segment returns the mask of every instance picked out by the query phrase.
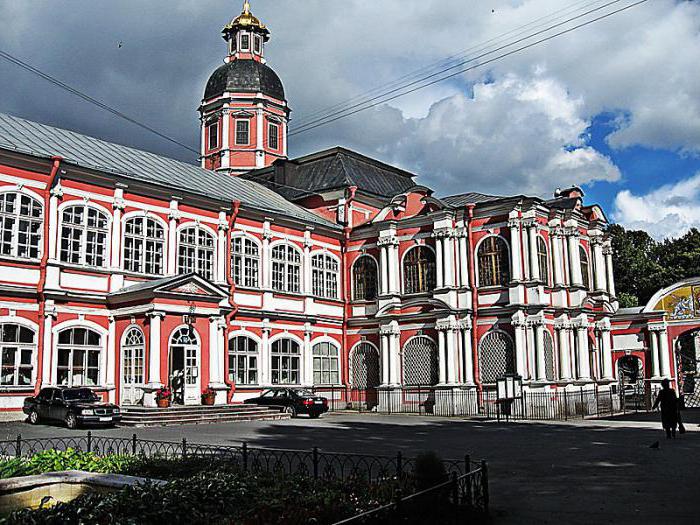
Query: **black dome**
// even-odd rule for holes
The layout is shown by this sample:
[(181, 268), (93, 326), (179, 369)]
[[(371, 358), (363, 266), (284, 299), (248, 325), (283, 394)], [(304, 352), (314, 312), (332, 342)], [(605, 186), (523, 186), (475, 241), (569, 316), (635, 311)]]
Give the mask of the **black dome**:
[(273, 98), (285, 100), (283, 84), (275, 72), (268, 66), (257, 61), (249, 59), (236, 59), (217, 68), (208, 80), (204, 96), (205, 100), (222, 95), (225, 92), (260, 92)]

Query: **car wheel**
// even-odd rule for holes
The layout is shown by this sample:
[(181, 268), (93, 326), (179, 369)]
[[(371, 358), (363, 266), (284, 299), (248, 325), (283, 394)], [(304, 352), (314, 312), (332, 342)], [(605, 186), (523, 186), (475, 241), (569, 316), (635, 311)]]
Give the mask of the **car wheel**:
[(37, 411), (32, 409), (28, 417), (29, 422), (34, 425), (38, 424), (40, 419)]
[(283, 410), (285, 414), (289, 414), (292, 418), (296, 417), (297, 414), (295, 408), (293, 407), (287, 407)]
[(70, 413), (66, 416), (65, 421), (67, 428), (72, 429), (76, 429), (78, 426), (78, 422), (77, 418), (74, 414)]

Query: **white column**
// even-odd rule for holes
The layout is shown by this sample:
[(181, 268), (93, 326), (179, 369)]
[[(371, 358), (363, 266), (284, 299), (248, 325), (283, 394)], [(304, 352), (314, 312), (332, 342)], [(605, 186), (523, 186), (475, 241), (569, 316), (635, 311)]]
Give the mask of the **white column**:
[(180, 217), (177, 200), (171, 200), (170, 205), (168, 237), (167, 256), (167, 275), (175, 275), (178, 273), (177, 268), (177, 228)]
[(578, 356), (579, 374), (578, 379), (583, 380), (590, 380), (591, 376), (590, 369), (590, 363), (587, 321), (583, 321), (581, 325), (576, 328), (578, 340)]
[(390, 381), (389, 359), (390, 351), (390, 343), (389, 341), (390, 335), (384, 332), (380, 333), (380, 343), (381, 365), (381, 382), (383, 386), (389, 385)]
[(535, 332), (537, 363), (537, 379), (540, 381), (547, 381), (544, 347), (544, 332), (545, 328), (543, 322), (538, 322), (535, 326)]
[(515, 341), (516, 372), (524, 379), (527, 379), (526, 356), (527, 349), (526, 346), (526, 337), (525, 328), (526, 326), (523, 312), (518, 312), (513, 315), (511, 323), (514, 329)]
[(226, 283), (226, 274), (230, 261), (227, 265), (226, 256), (227, 251), (226, 243), (227, 237), (226, 233), (229, 227), (229, 226), (226, 220), (226, 213), (222, 210), (219, 214), (217, 245), (217, 247), (216, 281), (220, 283)]
[(302, 292), (308, 295), (312, 294), (312, 267), (310, 251), (311, 251), (311, 242), (310, 231), (305, 231), (303, 257), (303, 275)]
[(114, 316), (109, 316), (108, 322), (107, 351), (106, 351), (104, 371), (102, 375), (102, 384), (111, 389), (108, 395), (111, 402), (115, 402), (116, 400), (114, 388), (116, 383), (116, 372), (115, 368), (117, 348), (118, 348), (116, 337), (116, 325)]
[(607, 291), (607, 281), (605, 259), (603, 253), (602, 241), (597, 238), (591, 238), (595, 275), (595, 289), (598, 291)]
[(557, 286), (564, 285), (562, 259), (562, 238), (560, 232), (552, 229), (551, 244), (554, 285)]
[(380, 245), (380, 295), (387, 295), (389, 290), (388, 281), (389, 272), (388, 267), (388, 257), (387, 252), (388, 247), (385, 245)]
[(659, 348), (657, 335), (657, 331), (650, 328), (649, 330), (649, 334), (651, 346), (652, 372), (652, 377), (655, 378), (661, 377), (660, 376)]
[[(210, 384), (217, 384), (222, 382), (220, 368), (220, 348), (218, 334), (219, 316), (213, 316), (209, 318), (210, 323), (209, 328), (209, 361), (208, 365), (209, 369), (209, 378)], [(223, 356), (221, 356), (221, 361), (223, 361)]]
[(564, 380), (570, 380), (572, 377), (572, 372), (570, 354), (570, 334), (571, 328), (567, 324), (563, 324), (557, 327), (560, 373), (560, 378)]
[[(53, 384), (52, 379), (52, 365), (53, 346), (52, 342), (53, 338), (52, 328), (53, 322), (57, 315), (54, 306), (47, 304), (43, 321), (44, 323), (44, 333), (43, 348), (41, 349), (43, 358), (41, 374), (42, 374), (42, 385), (47, 386)], [(57, 357), (54, 357), (54, 362)]]
[(527, 379), (535, 380), (537, 378), (536, 365), (536, 361), (537, 357), (536, 352), (536, 342), (534, 326), (531, 321), (527, 321), (525, 331), (526, 336), (527, 360), (526, 366), (527, 372)]
[(536, 281), (540, 280), (538, 259), (537, 238), (537, 223), (534, 221), (528, 228), (529, 247), (530, 263), (530, 276), (531, 280)]
[(264, 167), (265, 158), (264, 157), (264, 118), (263, 114), (262, 103), (260, 103), (258, 108), (256, 111), (256, 126), (257, 130), (256, 159), (256, 167), (260, 168)]
[(470, 287), (469, 278), (469, 259), (467, 241), (467, 235), (465, 230), (462, 230), (458, 238), (459, 240), (459, 255), (460, 283), (460, 287)]
[(393, 329), (393, 333), (390, 337), (390, 383), (393, 385), (397, 385), (401, 384), (401, 379), (399, 374), (400, 366), (399, 368), (400, 358), (400, 332), (397, 324)]
[(260, 380), (260, 385), (270, 385), (270, 349), (269, 338), (271, 330), (269, 326), (269, 320), (264, 319), (261, 335), (260, 362), (259, 372)]
[(611, 330), (608, 328), (603, 328), (600, 332), (602, 346), (601, 350), (602, 354), (603, 374), (603, 378), (609, 380), (614, 380), (612, 357), (612, 349)]
[(447, 383), (447, 368), (448, 364), (446, 342), (446, 336), (447, 334), (445, 326), (438, 327), (438, 362), (439, 382), (442, 386)]
[(272, 237), (272, 234), (269, 221), (265, 221), (263, 225), (262, 244), (262, 249), (261, 272), (262, 270), (261, 279), (261, 283), (263, 290), (267, 290), (271, 289), (271, 256), (270, 241)]
[(447, 235), (443, 240), (443, 255), (445, 263), (444, 272), (444, 285), (448, 287), (455, 287), (455, 250), (454, 246), (455, 242), (454, 236), (450, 230)]
[(120, 267), (121, 252), (122, 222), (122, 214), (125, 207), (125, 203), (123, 197), (123, 188), (116, 188), (114, 192), (113, 209), (113, 215), (111, 235), (111, 267), (115, 269)]
[(659, 341), (660, 365), (660, 373), (663, 378), (670, 378), (671, 376), (669, 351), (668, 338), (667, 330), (664, 328), (658, 332)]
[(571, 268), (572, 285), (582, 286), (583, 283), (582, 278), (580, 258), (579, 247), (579, 236), (578, 231), (570, 231), (568, 235), (569, 260), (570, 270)]
[(610, 296), (615, 297), (616, 293), (615, 287), (613, 265), (613, 252), (609, 240), (604, 247), (603, 251), (605, 258), (605, 264), (607, 276), (607, 290)]
[(154, 389), (163, 385), (161, 375), (161, 321), (165, 314), (161, 312), (152, 312), (147, 316), (150, 318), (149, 341), (149, 358), (148, 381), (149, 385)]
[(474, 370), (471, 325), (471, 320), (467, 318), (461, 321), (462, 330), (461, 333), (461, 344), (462, 356), (463, 372), (462, 377), (465, 384), (470, 385), (474, 385)]
[(448, 384), (457, 384), (457, 367), (455, 346), (456, 328), (456, 322), (451, 322), (446, 334), (446, 360), (447, 364), (446, 373), (446, 380)]
[(508, 223), (510, 231), (510, 249), (511, 259), (512, 279), (515, 281), (521, 281), (523, 278), (523, 274), (521, 261), (520, 242), (520, 234), (519, 232), (520, 220), (516, 218), (511, 218)]
[(49, 217), (49, 259), (53, 260), (58, 258), (57, 252), (58, 228), (59, 223), (58, 212), (59, 199), (63, 197), (63, 190), (59, 180), (55, 186), (50, 190), (49, 211), (48, 209)]
[(398, 240), (394, 237), (392, 244), (389, 245), (389, 263), (390, 261), (389, 270), (389, 279), (390, 293), (395, 294), (400, 294), (399, 274), (400, 276), (399, 267), (400, 267), (399, 260), (399, 245)]
[(307, 386), (313, 386), (313, 361), (311, 341), (312, 331), (311, 323), (305, 323), (304, 334), (303, 361), (302, 363), (303, 369), (302, 385)]
[[(222, 112), (222, 140), (221, 138), (223, 155), (222, 160), (222, 168), (228, 168), (231, 166), (231, 151), (230, 136), (231, 114), (229, 109), (225, 109)], [(224, 108), (227, 108), (230, 104), (226, 103)]]
[(438, 232), (434, 232), (435, 243), (436, 247), (436, 288), (441, 289), (444, 285), (444, 260), (445, 256), (443, 248), (443, 237), (439, 236)]

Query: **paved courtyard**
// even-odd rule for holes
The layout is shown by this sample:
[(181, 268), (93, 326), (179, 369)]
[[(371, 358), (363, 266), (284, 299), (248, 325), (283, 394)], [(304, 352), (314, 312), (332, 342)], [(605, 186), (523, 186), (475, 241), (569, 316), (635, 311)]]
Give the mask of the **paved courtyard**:
[[(633, 416), (621, 420), (568, 423), (496, 423), (427, 417), (332, 414), (318, 420), (300, 419), (278, 422), (259, 422), (136, 429), (138, 436), (151, 439), (179, 440), (184, 437), (193, 442), (228, 444), (246, 441), (255, 446), (289, 448), (307, 448), (318, 446), (324, 450), (394, 455), (399, 449), (408, 456), (423, 450), (437, 450), (443, 457), (460, 458), (466, 453), (489, 461), (491, 476), (492, 512), (495, 523), (698, 523), (700, 514), (697, 498), (700, 466), (700, 413), (686, 411), (688, 433), (674, 441), (664, 440), (656, 414)], [(31, 426), (22, 422), (0, 422), (0, 438), (55, 436), (75, 433), (58, 426)], [(131, 435), (135, 430), (128, 428), (94, 430), (100, 434)], [(658, 449), (649, 448), (656, 441), (661, 441)]]

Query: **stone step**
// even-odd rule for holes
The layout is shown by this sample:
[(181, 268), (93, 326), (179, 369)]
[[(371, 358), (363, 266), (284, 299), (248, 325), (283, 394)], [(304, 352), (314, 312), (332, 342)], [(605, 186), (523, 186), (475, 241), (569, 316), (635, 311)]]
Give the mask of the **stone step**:
[[(167, 415), (205, 414), (226, 413), (251, 412), (262, 412), (269, 411), (270, 407), (264, 407), (253, 405), (221, 405), (219, 406), (190, 406), (163, 408), (137, 407), (123, 406), (121, 409), (123, 415), (133, 415), (137, 416), (144, 415)], [(272, 410), (279, 411), (273, 408)]]
[(285, 420), (290, 418), (289, 414), (275, 413), (268, 413), (264, 414), (247, 415), (243, 414), (230, 415), (215, 417), (201, 418), (183, 417), (171, 420), (166, 420), (159, 418), (147, 418), (131, 420), (129, 419), (122, 419), (120, 426), (135, 427), (162, 426), (170, 426), (192, 424), (209, 424), (233, 422), (260, 421), (266, 421)]
[(251, 405), (239, 405), (197, 406), (178, 406), (166, 408), (158, 408), (135, 406), (122, 406), (122, 417), (121, 426), (155, 426), (208, 423), (263, 420), (276, 420), (289, 419), (289, 415), (281, 413), (276, 409)]

